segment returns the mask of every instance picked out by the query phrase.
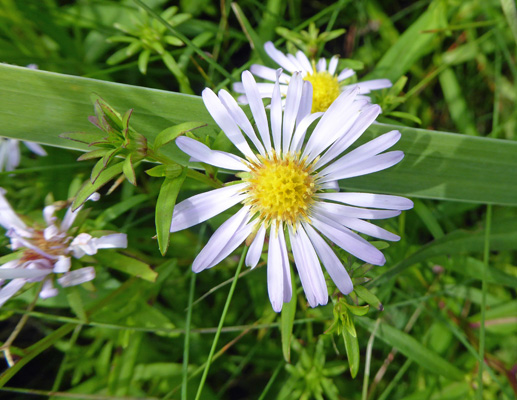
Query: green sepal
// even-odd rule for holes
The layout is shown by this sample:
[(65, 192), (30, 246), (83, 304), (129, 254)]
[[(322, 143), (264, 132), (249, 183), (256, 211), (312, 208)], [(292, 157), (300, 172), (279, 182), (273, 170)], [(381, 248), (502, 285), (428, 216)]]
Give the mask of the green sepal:
[(156, 206), (155, 220), (158, 244), (161, 254), (165, 255), (168, 249), (173, 212), (178, 194), (189, 169), (184, 167), (180, 175), (172, 178), (166, 177), (160, 189)]
[(359, 316), (363, 316), (367, 314), (369, 310), (370, 306), (369, 305), (359, 306), (353, 305), (346, 303), (345, 304), (346, 306), (350, 312), (354, 315)]
[(140, 71), (143, 75), (146, 75), (147, 69), (148, 64), (151, 53), (151, 51), (149, 50), (145, 50), (140, 53), (140, 54), (138, 58), (138, 67)]
[(136, 177), (133, 164), (132, 162), (133, 154), (129, 154), (126, 158), (123, 163), (123, 172), (128, 181), (135, 186), (137, 185), (136, 181)]
[(167, 44), (175, 46), (181, 46), (184, 44), (182, 40), (174, 36), (168, 35), (164, 37), (164, 40)]
[(77, 158), (77, 161), (83, 161), (103, 157), (108, 150), (104, 149), (96, 149), (83, 154)]
[(66, 132), (59, 135), (60, 138), (63, 138), (86, 144), (90, 144), (97, 141), (102, 141), (104, 138), (103, 134), (99, 133), (77, 132)]

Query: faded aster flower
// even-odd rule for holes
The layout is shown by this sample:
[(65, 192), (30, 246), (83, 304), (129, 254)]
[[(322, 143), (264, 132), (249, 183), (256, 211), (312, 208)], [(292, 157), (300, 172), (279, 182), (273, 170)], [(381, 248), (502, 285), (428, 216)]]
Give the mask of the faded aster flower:
[[(19, 165), (21, 156), (19, 145), (20, 140), (0, 137), (0, 172), (4, 171), (11, 171), (15, 169)], [(39, 144), (31, 142), (23, 141), (26, 147), (34, 153), (40, 156), (45, 156), (48, 154), (46, 152)]]
[[(336, 71), (339, 57), (334, 55), (329, 62), (324, 58), (320, 58), (317, 63), (315, 61), (311, 62), (303, 52), (298, 51), (295, 57), (291, 54), (285, 54), (275, 48), (273, 42), (267, 42), (264, 46), (266, 53), (282, 68), (287, 71), (280, 76), (280, 94), (285, 95), (293, 73), (300, 72), (303, 79), (312, 83), (313, 92), (311, 112), (321, 112), (326, 111), (342, 92), (358, 86), (360, 95), (365, 95), (374, 90), (388, 88), (392, 86), (391, 82), (387, 79), (379, 79), (350, 84), (344, 82), (356, 73), (351, 69), (345, 68), (337, 75)], [(272, 83), (258, 83), (257, 86), (261, 97), (271, 97), (276, 79), (276, 70), (271, 68), (253, 63), (250, 70), (256, 76), (264, 79)], [(233, 89), (239, 93), (246, 93), (242, 83), (235, 83)], [(248, 103), (247, 96), (243, 94), (238, 100), (243, 103)], [(368, 96), (357, 96), (365, 98), (369, 100)]]
[[(240, 182), (188, 198), (175, 206), (171, 227), (172, 232), (182, 230), (211, 218), (237, 204), (243, 207), (220, 226), (193, 262), (193, 272), (199, 272), (218, 264), (248, 238), (250, 245), (245, 263), (253, 268), (258, 264), (267, 236), (270, 240), (267, 252), (267, 276), (269, 297), (274, 310), (279, 313), (283, 304), (291, 299), (292, 291), (287, 241), (288, 237), (294, 259), (306, 296), (311, 307), (328, 303), (328, 293), (320, 261), (341, 292), (349, 294), (354, 288), (346, 270), (328, 242), (333, 243), (363, 261), (381, 266), (386, 262), (383, 254), (354, 231), (390, 241), (400, 240), (398, 236), (367, 221), (392, 217), (414, 205), (410, 200), (397, 196), (349, 192), (339, 193), (328, 190), (336, 187), (337, 180), (368, 174), (391, 167), (404, 157), (401, 151), (382, 152), (394, 145), (401, 137), (398, 131), (389, 132), (343, 155), (380, 113), (380, 106), (356, 100), (360, 90), (356, 87), (341, 94), (325, 113), (310, 114), (310, 85), (296, 72), (290, 80), (283, 111), (278, 78), (272, 91), (270, 120), (269, 121), (259, 92), (259, 88), (250, 72), (246, 71), (242, 74), (243, 87), (258, 131), (258, 135), (242, 110), (228, 92), (221, 90), (218, 96), (207, 87), (202, 94), (205, 105), (216, 122), (245, 158), (211, 149), (198, 141), (184, 136), (175, 139), (179, 148), (196, 160), (229, 170), (239, 171)], [(306, 132), (311, 124), (321, 117), (307, 141)]]
[[(54, 215), (56, 207), (51, 205), (44, 208), (43, 215), (47, 227), (29, 227), (13, 210), (4, 196), (5, 190), (0, 187), (0, 223), (7, 231), (6, 235), (10, 238), (12, 250), (22, 250), (21, 258), (10, 261), (0, 266), (0, 307), (28, 282), (44, 281), (40, 294), (40, 298), (49, 298), (57, 295), (57, 290), (53, 285), (54, 278), (63, 287), (78, 285), (91, 280), (95, 278), (95, 270), (92, 266), (71, 270), (71, 257), (80, 258), (86, 254), (91, 255), (96, 254), (98, 249), (113, 248), (127, 248), (127, 238), (125, 234), (117, 233), (96, 238), (86, 233), (81, 233), (75, 236), (71, 227), (80, 209), (73, 212), (68, 209), (63, 220), (59, 221)], [(97, 200), (99, 196), (96, 192), (90, 199)]]

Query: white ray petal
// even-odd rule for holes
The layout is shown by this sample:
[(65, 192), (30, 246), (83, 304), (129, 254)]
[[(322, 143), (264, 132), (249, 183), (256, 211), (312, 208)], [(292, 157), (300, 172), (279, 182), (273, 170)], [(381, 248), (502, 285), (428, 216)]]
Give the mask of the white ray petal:
[(341, 154), (361, 136), (364, 132), (375, 120), (381, 112), (381, 107), (377, 105), (369, 105), (362, 109), (356, 120), (354, 120), (353, 124), (347, 132), (332, 144), (332, 145), (315, 164), (314, 168), (318, 169), (331, 161)]
[(345, 217), (341, 217), (339, 220), (340, 223), (349, 228), (355, 231), (377, 238), (384, 240), (393, 241), (399, 241), (400, 237), (378, 226), (366, 221), (356, 218)]
[(46, 279), (43, 283), (42, 288), (39, 295), (40, 298), (45, 299), (57, 296), (59, 291), (55, 288), (54, 288), (52, 280), (48, 279)]
[(0, 307), (15, 294), (25, 285), (26, 281), (26, 280), (22, 278), (18, 278), (12, 280), (1, 288), (0, 289)]
[(290, 266), (287, 249), (284, 230), (282, 223), (280, 223), (279, 228), (279, 234), (281, 255), (282, 259), (283, 275), (283, 282), (284, 286), (283, 293), (283, 302), (289, 302), (292, 297), (292, 290), (291, 275)]
[(298, 113), (296, 119), (297, 126), (300, 122), (300, 121), (311, 113), (313, 97), (313, 89), (312, 84), (308, 81), (304, 81), (303, 83), (301, 100)]
[(317, 67), (317, 71), (319, 72), (326, 71), (326, 64), (327, 66), (326, 60), (325, 58), (321, 58), (318, 60)]
[(205, 106), (215, 121), (224, 132), (229, 139), (244, 155), (256, 161), (256, 158), (237, 125), (230, 115), (227, 110), (216, 95), (211, 89), (207, 88), (203, 90), (202, 95)]
[(210, 149), (208, 146), (192, 138), (181, 136), (176, 139), (176, 145), (184, 152), (199, 161), (221, 168), (240, 171), (249, 171), (249, 169), (246, 165), (244, 159), (230, 153)]
[(321, 213), (329, 214), (328, 217), (333, 219), (341, 216), (346, 217), (366, 219), (385, 219), (394, 217), (400, 215), (400, 210), (394, 210), (370, 209), (353, 207), (334, 203), (317, 201), (313, 206), (313, 209)]
[(323, 115), (323, 112), (317, 112), (319, 113), (310, 114), (303, 118), (297, 126), (290, 146), (289, 151), (295, 153), (301, 150), (305, 138), (306, 132), (309, 127), (315, 120)]
[(335, 74), (338, 63), (339, 57), (337, 56), (333, 56), (330, 61), (329, 64), (328, 69), (328, 73), (333, 76)]
[[(270, 109), (271, 126), (271, 130), (273, 138), (273, 147), (277, 153), (281, 153), (282, 122), (283, 107), (282, 102), (280, 90), (278, 81), (276, 81), (274, 87), (272, 94)], [(276, 72), (277, 77), (283, 72), (279, 68)]]
[(357, 164), (375, 156), (380, 153), (388, 149), (398, 142), (401, 137), (400, 131), (391, 131), (376, 138), (362, 145), (345, 155), (335, 162), (323, 170), (321, 171), (321, 175), (325, 175), (340, 171), (344, 168), (349, 168), (356, 164)]
[(277, 232), (276, 225), (273, 225), (270, 232), (268, 256), (267, 269), (267, 285), (269, 298), (273, 309), (276, 312), (280, 312), (283, 305), (284, 293), (283, 295), (284, 287), (283, 259), (281, 251), (280, 237), (285, 233), (281, 232)]
[(349, 85), (349, 87), (359, 87), (360, 92), (358, 93), (363, 94), (367, 94), (371, 92), (373, 90), (377, 90), (391, 87), (392, 85), (391, 81), (387, 79), (378, 79), (374, 80), (366, 81), (356, 83), (352, 85)]
[(276, 79), (276, 70), (262, 65), (256, 64), (251, 64), (250, 69), (251, 73), (256, 76), (266, 80), (273, 81), (273, 83)]
[(318, 194), (318, 198), (339, 202), (361, 207), (369, 207), (393, 210), (408, 210), (413, 208), (413, 202), (406, 198), (398, 196), (366, 193), (347, 192), (343, 193), (322, 193)]
[(346, 69), (342, 70), (338, 76), (338, 82), (340, 82), (354, 75), (355, 75), (355, 71), (352, 70), (352, 69), (344, 68)]
[(322, 263), (339, 290), (344, 294), (349, 294), (353, 289), (353, 284), (346, 269), (341, 262), (332, 249), (318, 233), (307, 223), (303, 222), (303, 225)]
[(95, 269), (92, 267), (85, 267), (72, 271), (68, 272), (61, 277), (57, 279), (58, 283), (63, 287), (75, 286), (93, 280), (95, 277)]
[(54, 266), (52, 272), (57, 273), (64, 273), (69, 271), (71, 266), (71, 258), (69, 257), (63, 256), (59, 256), (59, 258), (54, 264)]
[(176, 232), (190, 227), (206, 220), (226, 210), (241, 201), (246, 196), (238, 193), (246, 188), (247, 184), (232, 185), (193, 196), (181, 202), (175, 206), (171, 226), (171, 232)]
[(351, 90), (342, 93), (330, 106), (323, 116), (314, 130), (306, 146), (302, 157), (308, 156), (308, 162), (310, 162), (320, 154), (344, 133), (343, 128), (349, 121), (350, 117), (350, 111), (357, 112), (356, 107), (351, 107), (357, 94), (357, 90)]
[(260, 259), (263, 249), (265, 237), (266, 230), (263, 224), (261, 224), (259, 229), (256, 234), (254, 239), (249, 248), (245, 261), (246, 266), (251, 267), (252, 269), (256, 267)]
[(302, 73), (302, 76), (305, 76), (308, 72), (298, 60), (294, 55), (287, 53), (286, 56), (296, 68), (296, 72)]
[(47, 156), (47, 152), (44, 150), (42, 146), (41, 146), (37, 143), (27, 141), (23, 141), (24, 145), (31, 151), (36, 154), (40, 156)]
[(298, 62), (303, 68), (307, 73), (311, 74), (314, 72), (311, 63), (307, 57), (303, 52), (299, 51), (297, 51), (296, 56), (296, 60), (297, 58)]
[(0, 188), (0, 225), (7, 230), (13, 228), (28, 235), (27, 227), (14, 211), (4, 196), (6, 192), (3, 188)]
[[(268, 122), (263, 102), (259, 92), (258, 87), (252, 74), (248, 71), (244, 71), (241, 77), (251, 111), (266, 151), (269, 152), (271, 148), (271, 143)], [(270, 91), (270, 97), (272, 92)]]
[(289, 84), (283, 116), (282, 139), (282, 148), (284, 152), (289, 148), (290, 143), (299, 109), (302, 95), (303, 85), (303, 80), (299, 73), (294, 74)]
[(264, 48), (267, 54), (280, 66), (284, 69), (292, 73), (293, 72), (298, 71), (296, 67), (281, 51), (277, 50), (272, 42), (270, 41), (265, 43)]
[(264, 147), (258, 138), (248, 118), (245, 114), (241, 107), (240, 108), (235, 100), (227, 91), (221, 90), (219, 93), (219, 97), (221, 101), (234, 120), (237, 124), (245, 133), (255, 146), (255, 148), (259, 151), (261, 155), (265, 156), (265, 151)]
[(351, 254), (364, 261), (376, 265), (384, 265), (385, 261), (385, 258), (383, 254), (371, 244), (359, 236), (343, 226), (339, 226), (332, 220), (320, 215), (312, 216), (312, 225), (330, 240), (343, 249)]
[(38, 269), (16, 268), (0, 268), (0, 280), (15, 279), (21, 278), (28, 279), (39, 279), (51, 273), (53, 271), (46, 269)]
[(295, 233), (289, 225), (289, 233), (291, 245), (295, 262), (306, 297), (311, 307), (315, 307), (318, 305), (325, 305), (328, 301), (328, 293), (325, 281), (320, 264), (314, 249), (302, 227), (298, 226)]
[[(192, 266), (192, 270), (197, 273), (203, 270), (211, 267), (231, 253), (247, 236), (236, 235), (251, 217), (249, 214), (249, 207), (244, 207), (227, 220), (216, 230), (207, 243), (195, 259)], [(236, 244), (234, 239), (236, 236), (243, 239)], [(248, 229), (251, 233), (251, 228)]]
[(122, 233), (114, 233), (116, 234), (111, 234), (103, 236), (98, 238), (94, 238), (94, 242), (97, 249), (118, 248), (127, 248), (127, 235)]
[(339, 165), (344, 169), (335, 171), (334, 173), (326, 175), (325, 177), (321, 178), (321, 183), (330, 180), (337, 180), (360, 176), (380, 171), (391, 167), (401, 161), (404, 157), (404, 153), (401, 151), (392, 151), (386, 153), (380, 154), (358, 163), (354, 163), (351, 167), (343, 163)]

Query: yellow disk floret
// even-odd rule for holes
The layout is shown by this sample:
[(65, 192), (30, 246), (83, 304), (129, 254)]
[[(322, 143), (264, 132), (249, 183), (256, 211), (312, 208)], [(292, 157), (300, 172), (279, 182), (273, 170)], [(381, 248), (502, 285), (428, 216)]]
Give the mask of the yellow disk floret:
[(326, 111), (335, 99), (339, 96), (340, 92), (339, 83), (337, 77), (332, 75), (326, 71), (321, 71), (306, 75), (303, 79), (312, 83), (313, 91), (313, 99), (311, 112), (322, 112)]
[(300, 161), (289, 154), (285, 155), (281, 158), (275, 154), (267, 157), (258, 156), (260, 163), (251, 163), (249, 176), (244, 180), (249, 182), (248, 193), (245, 203), (251, 206), (251, 210), (253, 214), (257, 213), (259, 219), (269, 225), (273, 222), (282, 222), (294, 225), (299, 221), (308, 219), (308, 210), (313, 201), (315, 190), (314, 178), (310, 173), (310, 166), (306, 165), (304, 161)]

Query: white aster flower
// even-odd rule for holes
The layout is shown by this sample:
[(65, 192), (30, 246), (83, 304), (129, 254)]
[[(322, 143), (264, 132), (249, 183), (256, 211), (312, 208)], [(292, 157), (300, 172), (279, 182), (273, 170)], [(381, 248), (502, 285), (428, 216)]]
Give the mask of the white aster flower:
[[(74, 212), (69, 208), (60, 223), (54, 215), (56, 208), (52, 205), (44, 208), (43, 216), (47, 226), (45, 228), (29, 227), (14, 211), (4, 196), (5, 190), (0, 187), (0, 225), (6, 229), (13, 250), (23, 250), (21, 258), (10, 261), (0, 266), (0, 307), (21, 288), (28, 282), (44, 281), (40, 295), (41, 299), (56, 296), (58, 291), (53, 286), (53, 276), (57, 277), (57, 282), (63, 287), (78, 285), (91, 280), (95, 278), (95, 271), (92, 266), (71, 270), (71, 256), (79, 258), (86, 254), (96, 254), (98, 249), (107, 248), (127, 248), (127, 238), (125, 234), (117, 233), (95, 238), (86, 233), (81, 233), (74, 238), (69, 231), (78, 213), (79, 209)], [(96, 193), (89, 198), (96, 201), (100, 196)]]
[[(328, 292), (320, 261), (340, 291), (347, 295), (354, 288), (345, 268), (330, 246), (329, 241), (364, 261), (381, 266), (386, 262), (383, 254), (354, 231), (386, 240), (399, 240), (398, 236), (366, 221), (366, 219), (383, 219), (399, 215), (401, 210), (410, 209), (413, 204), (410, 200), (397, 196), (361, 193), (343, 193), (329, 192), (328, 188), (334, 188), (337, 180), (368, 174), (388, 168), (403, 159), (402, 151), (383, 152), (399, 141), (400, 135), (398, 131), (389, 132), (343, 155), (380, 113), (380, 107), (363, 101), (355, 101), (359, 93), (358, 88), (353, 88), (341, 94), (325, 113), (309, 114), (310, 100), (307, 96), (309, 83), (296, 73), (291, 77), (283, 111), (278, 79), (273, 87), (269, 122), (259, 91), (251, 72), (245, 71), (242, 75), (243, 89), (248, 99), (258, 135), (243, 111), (228, 92), (221, 90), (217, 96), (211, 89), (205, 89), (202, 94), (205, 105), (216, 122), (245, 158), (225, 152), (213, 150), (196, 140), (183, 136), (176, 139), (178, 147), (193, 158), (217, 167), (242, 172), (240, 182), (188, 198), (175, 206), (171, 226), (171, 232), (179, 231), (204, 221), (238, 204), (243, 207), (219, 227), (193, 262), (193, 272), (199, 272), (218, 264), (248, 238), (251, 243), (245, 262), (253, 268), (258, 264), (267, 236), (269, 240), (267, 263), (268, 292), (273, 309), (279, 313), (284, 302), (289, 302), (292, 293), (287, 241), (288, 237), (300, 279), (310, 306), (325, 305), (328, 300)], [(306, 132), (311, 124), (321, 117), (307, 141)]]
[[(21, 156), (19, 145), (20, 140), (0, 137), (0, 172), (4, 171), (11, 171), (15, 169), (19, 165)], [(48, 154), (46, 152), (39, 144), (31, 142), (23, 141), (26, 147), (34, 153), (41, 156), (45, 156)]]
[[(321, 58), (317, 62), (311, 62), (303, 52), (298, 51), (295, 57), (291, 54), (285, 54), (275, 48), (273, 42), (266, 42), (264, 46), (266, 52), (285, 72), (280, 77), (280, 94), (286, 95), (288, 85), (294, 73), (299, 72), (303, 79), (312, 83), (312, 113), (326, 111), (342, 92), (355, 87), (359, 88), (359, 96), (369, 101), (369, 97), (363, 96), (374, 90), (388, 88), (393, 84), (387, 79), (379, 79), (346, 85), (345, 80), (356, 74), (352, 69), (344, 68), (338, 75), (337, 70), (339, 56), (333, 56), (327, 64), (326, 58)], [(250, 69), (254, 75), (270, 82), (257, 84), (260, 95), (268, 98), (272, 96), (276, 74), (276, 70), (262, 65), (253, 64)], [(246, 93), (242, 83), (236, 83), (233, 88), (238, 93)], [(237, 99), (243, 103), (248, 103), (247, 95), (243, 95)]]

